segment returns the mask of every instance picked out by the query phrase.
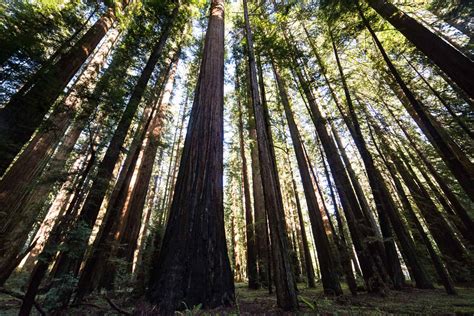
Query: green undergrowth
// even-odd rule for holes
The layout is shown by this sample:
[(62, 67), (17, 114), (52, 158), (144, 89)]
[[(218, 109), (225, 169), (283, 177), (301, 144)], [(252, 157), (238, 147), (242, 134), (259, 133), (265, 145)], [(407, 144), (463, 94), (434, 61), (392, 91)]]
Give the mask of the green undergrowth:
[[(297, 313), (285, 313), (280, 310), (277, 305), (275, 294), (269, 294), (267, 289), (251, 290), (243, 283), (236, 283), (236, 304), (231, 307), (221, 308), (205, 311), (200, 306), (188, 307), (186, 311), (177, 312), (176, 315), (246, 315), (263, 314), (272, 315), (276, 314), (283, 315), (309, 315), (320, 314), (343, 315), (400, 315), (404, 314), (431, 315), (474, 315), (474, 288), (457, 287), (459, 295), (455, 296), (447, 295), (441, 287), (434, 290), (420, 290), (413, 288), (407, 288), (402, 291), (392, 291), (385, 297), (361, 293), (355, 297), (348, 294), (338, 297), (325, 297), (320, 284), (314, 289), (309, 289), (303, 284), (298, 285), (299, 290), (298, 294), (300, 309)], [(84, 304), (74, 306), (67, 311), (67, 315), (120, 315), (105, 299), (103, 295), (96, 294), (88, 297)], [(123, 292), (107, 296), (112, 299), (116, 306), (132, 314), (141, 310), (150, 310), (148, 305), (145, 309), (143, 304), (147, 304), (140, 300), (132, 299), (129, 293)], [(5, 294), (0, 294), (0, 315), (17, 315), (20, 304), (19, 300)], [(346, 287), (344, 293), (349, 293)], [(38, 315), (34, 309), (33, 315)]]

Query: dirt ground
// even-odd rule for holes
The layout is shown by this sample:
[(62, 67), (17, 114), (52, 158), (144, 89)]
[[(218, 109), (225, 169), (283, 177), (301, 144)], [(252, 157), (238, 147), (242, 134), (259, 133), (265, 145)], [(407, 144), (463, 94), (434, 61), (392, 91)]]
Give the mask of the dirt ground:
[[(474, 288), (458, 288), (459, 296), (449, 296), (440, 288), (433, 290), (420, 290), (408, 288), (403, 291), (391, 291), (387, 297), (381, 297), (362, 293), (355, 297), (348, 294), (335, 298), (322, 295), (322, 288), (310, 289), (306, 288), (304, 284), (299, 284), (299, 293), (300, 309), (298, 313), (284, 313), (277, 307), (275, 295), (268, 294), (268, 290), (264, 289), (256, 290), (249, 290), (244, 283), (237, 283), (236, 288), (236, 306), (205, 311), (195, 307), (176, 314), (181, 315), (253, 315), (257, 314), (278, 315), (301, 315), (322, 314), (355, 315), (417, 314), (424, 315), (474, 315)], [(85, 303), (68, 310), (64, 315), (125, 315), (118, 311), (139, 315), (153, 314), (143, 311), (150, 310), (150, 306), (133, 299), (124, 293), (111, 299), (116, 308), (99, 295), (90, 299)], [(21, 301), (6, 294), (0, 294), (0, 315), (17, 315)], [(35, 309), (31, 315), (40, 315)]]

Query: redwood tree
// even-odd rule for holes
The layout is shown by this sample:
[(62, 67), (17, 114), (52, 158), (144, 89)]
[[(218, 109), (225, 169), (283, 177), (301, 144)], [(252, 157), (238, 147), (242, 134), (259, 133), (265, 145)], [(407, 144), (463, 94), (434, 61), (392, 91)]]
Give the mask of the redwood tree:
[(223, 199), (223, 121), (224, 65), (224, 0), (213, 0), (211, 4), (209, 22), (204, 45), (203, 56), (187, 133), (168, 221), (158, 261), (152, 268), (152, 281), (147, 296), (150, 301), (158, 305), (161, 312), (170, 313), (177, 309), (182, 309), (200, 304), (206, 308), (232, 304), (234, 300), (234, 284), (227, 251), (224, 228)]

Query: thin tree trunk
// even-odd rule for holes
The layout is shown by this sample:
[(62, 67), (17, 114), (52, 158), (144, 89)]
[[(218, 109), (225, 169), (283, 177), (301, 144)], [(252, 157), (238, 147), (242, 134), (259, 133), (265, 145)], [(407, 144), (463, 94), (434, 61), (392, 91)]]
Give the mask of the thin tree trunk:
[[(462, 187), (471, 197), (474, 196), (474, 166), (453, 140), (449, 136), (439, 123), (430, 115), (426, 111), (421, 103), (416, 98), (412, 92), (407, 86), (391, 61), (381, 43), (360, 8), (358, 7), (359, 14), (365, 26), (370, 33), (383, 58), (395, 80), (403, 92), (403, 96), (408, 100), (402, 103), (410, 114), (415, 120), (434, 146)], [(474, 88), (471, 92), (474, 94)]]
[[(384, 163), (391, 176), (403, 205), (405, 210), (411, 219), (417, 231), (420, 235), (423, 243), (428, 250), (432, 261), (439, 277), (448, 294), (456, 295), (457, 293), (452, 280), (440, 257), (436, 252), (428, 236), (424, 230), (413, 209), (409, 201), (401, 182), (396, 175), (396, 172), (392, 164), (387, 161), (387, 159), (383, 158)], [(369, 132), (373, 143), (377, 151), (381, 157), (386, 157), (376, 142), (372, 130), (369, 124)]]
[[(115, 264), (113, 260), (116, 255), (118, 244), (125, 229), (131, 197), (134, 187), (131, 183), (147, 132), (155, 116), (157, 116), (156, 112), (161, 111), (160, 102), (167, 79), (172, 68), (175, 63), (171, 60), (168, 67), (160, 77), (155, 84), (154, 91), (155, 95), (150, 99), (135, 135), (129, 149), (128, 155), (124, 162), (113, 191), (108, 202), (108, 207), (104, 219), (104, 223), (95, 242), (92, 253), (86, 261), (84, 268), (80, 276), (76, 296), (76, 301), (80, 301), (83, 297), (99, 286), (111, 288), (115, 274)], [(104, 268), (108, 268), (109, 273), (104, 273)], [(137, 184), (136, 178), (134, 183)]]
[(247, 2), (248, 1), (244, 0), (244, 10), (250, 76), (250, 83), (252, 102), (256, 124), (256, 128), (258, 144), (259, 157), (262, 179), (263, 188), (265, 205), (269, 222), (272, 250), (274, 283), (276, 287), (277, 301), (278, 306), (285, 310), (294, 310), (298, 308), (298, 302), (296, 292), (296, 285), (291, 266), (290, 259), (288, 255), (289, 248), (288, 239), (285, 228), (285, 218), (277, 167), (274, 153), (271, 133), (267, 114), (262, 105), (259, 93), (252, 36), (248, 15)]
[[(449, 225), (440, 213), (425, 188), (419, 185), (415, 179), (417, 176), (409, 170), (407, 165), (403, 163), (399, 156), (401, 152), (396, 153), (392, 151), (390, 153), (390, 157), (395, 167), (405, 183), (411, 194), (419, 210), (426, 221), (430, 231), (441, 252), (446, 256), (458, 261), (458, 263), (449, 265), (447, 266), (448, 270), (453, 272), (453, 277), (458, 281), (462, 281), (464, 277), (455, 273), (457, 264), (465, 262), (465, 257), (466, 251), (457, 239)], [(375, 129), (378, 126), (373, 125)], [(390, 147), (385, 146), (388, 150)]]
[[(244, 194), (245, 217), (246, 221), (247, 245), (247, 275), (250, 289), (259, 289), (257, 266), (256, 247), (254, 229), (254, 225), (252, 207), (250, 197), (250, 192), (248, 175), (247, 170), (247, 161), (245, 151), (245, 146), (243, 130), (242, 107), (240, 97), (237, 98), (238, 110), (238, 126), (240, 150), (240, 155), (242, 163), (242, 182)], [(240, 91), (238, 76), (236, 74), (236, 91)]]
[(309, 288), (316, 288), (314, 270), (312, 262), (311, 255), (307, 238), (305, 225), (303, 217), (302, 210), (296, 186), (296, 183), (293, 175), (293, 171), (291, 169), (291, 175), (292, 185), (295, 196), (296, 205), (299, 227), (301, 233), (302, 241), (303, 255), (305, 263), (305, 269), (307, 280), (307, 284)]
[[(349, 129), (365, 165), (373, 195), (379, 214), (379, 219), (386, 221), (390, 220), (391, 225), (401, 246), (401, 250), (416, 282), (417, 288), (433, 288), (426, 272), (421, 263), (418, 259), (415, 246), (406, 227), (401, 219), (401, 215), (397, 209), (395, 204), (379, 170), (376, 168), (375, 163), (364, 139), (351, 96), (340, 61), (337, 49), (333, 40), (332, 41), (333, 48), (345, 95), (351, 121), (348, 126)], [(388, 265), (395, 288), (401, 288), (404, 284), (403, 275), (393, 239), (390, 243), (385, 242), (385, 249), (387, 253)], [(389, 234), (385, 231), (384, 239), (392, 237), (391, 229), (388, 226)], [(384, 229), (383, 225), (380, 226)]]
[(332, 295), (341, 295), (342, 291), (337, 274), (334, 270), (335, 259), (332, 256), (329, 240), (325, 229), (311, 177), (309, 170), (308, 162), (305, 157), (300, 135), (294, 120), (286, 90), (286, 86), (277, 69), (273, 61), (273, 69), (279, 90), (280, 98), (284, 108), (296, 156), (304, 190), (315, 243), (318, 253), (318, 259), (322, 278), (323, 286), (325, 294)]
[(31, 310), (40, 285), (48, 270), (49, 265), (53, 261), (64, 233), (71, 227), (76, 217), (77, 203), (83, 194), (87, 176), (94, 164), (95, 160), (95, 151), (91, 143), (91, 154), (86, 166), (80, 177), (80, 182), (76, 189), (76, 194), (65, 213), (64, 217), (55, 224), (48, 239), (30, 276), (27, 289), (18, 315), (26, 316), (29, 315)]
[[(341, 257), (340, 259), (341, 263), (346, 279), (346, 283), (347, 283), (352, 295), (357, 295), (357, 286), (351, 263), (351, 255), (349, 254), (349, 250), (354, 258), (354, 265), (358, 267), (352, 248), (349, 249), (349, 246), (345, 236), (343, 223), (337, 202), (336, 197), (331, 181), (328, 168), (325, 160), (323, 148), (322, 149), (321, 144), (319, 138), (317, 138), (317, 145), (320, 153), (325, 175), (330, 191), (331, 198), (333, 205), (337, 223), (338, 224), (340, 237), (337, 240), (336, 245), (338, 248)], [(358, 275), (362, 275), (361, 271)], [(336, 235), (336, 231), (334, 234)]]
[(422, 80), (429, 89), (436, 97), (452, 117), (453, 119), (466, 134), (472, 139), (474, 139), (474, 133), (466, 124), (463, 120), (463, 119), (459, 117), (445, 99), (441, 96), (440, 92), (435, 89), (427, 80), (417, 69), (405, 56), (405, 59), (409, 65), (416, 73)]
[(173, 68), (168, 76), (167, 83), (159, 102), (160, 104), (148, 128), (143, 147), (144, 149), (141, 155), (139, 168), (136, 172), (136, 184), (133, 188), (129, 203), (126, 205), (128, 216), (126, 225), (120, 241), (121, 245), (117, 258), (124, 258), (130, 265), (130, 269), (132, 266), (134, 253), (136, 248), (146, 196), (152, 173), (155, 159), (162, 133), (164, 115), (169, 109), (172, 91), (174, 87), (179, 55), (181, 50), (178, 47), (171, 63)]
[(296, 72), (300, 85), (303, 90), (310, 108), (310, 113), (324, 149), (333, 175), (343, 208), (346, 215), (347, 221), (354, 245), (360, 261), (366, 285), (369, 292), (375, 292), (386, 293), (386, 285), (384, 279), (384, 271), (379, 271), (383, 262), (379, 255), (379, 251), (374, 241), (375, 233), (372, 229), (365, 215), (359, 206), (359, 203), (353, 190), (349, 179), (334, 142), (330, 137), (325, 125), (325, 121), (316, 103), (308, 84), (303, 77), (300, 71), (296, 68)]
[[(259, 256), (259, 274), (263, 284), (268, 286), (269, 294), (272, 294), (272, 264), (270, 242), (268, 216), (265, 206), (263, 187), (262, 180), (259, 157), (257, 137), (257, 133), (255, 125), (255, 118), (251, 102), (248, 103), (248, 117), (249, 135), (252, 141), (251, 145), (252, 169), (253, 189), (254, 193), (255, 221), (256, 222), (255, 231), (257, 238), (257, 245)], [(259, 86), (262, 104), (264, 110), (267, 109), (267, 105), (262, 65), (259, 54), (257, 57), (257, 65)]]
[(418, 156), (423, 162), (426, 167), (438, 184), (453, 208), (456, 213), (462, 221), (465, 226), (472, 231), (474, 231), (474, 223), (465, 207), (461, 203), (456, 195), (449, 186), (433, 165), (408, 133), (406, 128), (402, 125), (400, 121), (387, 104), (384, 104), (386, 108), (399, 127), (402, 132), (404, 133), (405, 137)]

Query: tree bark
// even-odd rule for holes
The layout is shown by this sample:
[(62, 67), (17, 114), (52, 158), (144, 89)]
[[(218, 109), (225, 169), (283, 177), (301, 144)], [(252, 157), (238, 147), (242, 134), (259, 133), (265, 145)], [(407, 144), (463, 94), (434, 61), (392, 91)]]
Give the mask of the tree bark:
[[(361, 129), (346, 80), (344, 72), (341, 65), (338, 52), (333, 40), (332, 42), (333, 48), (342, 84), (345, 94), (351, 120), (348, 125), (348, 127), (355, 142), (365, 166), (375, 203), (379, 213), (379, 220), (390, 220), (391, 225), (400, 243), (402, 252), (411, 272), (414, 277), (418, 288), (433, 288), (426, 272), (421, 263), (418, 259), (415, 246), (406, 227), (401, 219), (401, 216), (379, 170), (376, 168), (374, 160), (368, 148), (362, 133)], [(399, 289), (404, 286), (404, 280), (395, 246), (393, 239), (390, 243), (385, 242), (385, 249), (387, 253), (388, 266), (395, 288)], [(387, 227), (390, 233), (385, 232), (384, 239), (392, 238), (391, 228)], [(380, 226), (384, 229), (383, 225)]]
[[(360, 7), (357, 8), (360, 16), (363, 21), (365, 26), (370, 33), (373, 39), (390, 71), (390, 72), (402, 91), (407, 102), (401, 100), (403, 104), (436, 149), (460, 184), (470, 197), (474, 196), (474, 166), (453, 140), (449, 136), (439, 123), (426, 111), (421, 103), (417, 100), (415, 96), (405, 83), (385, 51), (381, 43), (363, 13)], [(474, 89), (472, 89), (471, 93), (474, 93)]]
[(298, 130), (291, 110), (288, 96), (286, 90), (286, 86), (281, 77), (273, 61), (273, 70), (278, 86), (281, 101), (283, 105), (289, 128), (293, 145), (295, 152), (302, 181), (312, 228), (315, 243), (318, 253), (318, 259), (321, 272), (323, 286), (325, 294), (330, 295), (341, 295), (342, 291), (336, 271), (334, 271), (335, 261), (332, 255), (329, 240), (324, 225), (322, 216), (320, 212), (318, 203), (311, 177), (307, 160), (306, 159), (301, 141), (301, 137)]
[(205, 308), (213, 308), (218, 306), (232, 304), (234, 300), (234, 284), (227, 251), (224, 228), (223, 191), (223, 117), (224, 63), (224, 0), (212, 0), (208, 28), (206, 35), (200, 72), (179, 170), (171, 210), (158, 261), (154, 267), (153, 281), (148, 292), (148, 299), (159, 306), (160, 311), (164, 313), (172, 313), (176, 310), (201, 304)]
[[(247, 236), (246, 240), (247, 244), (247, 269), (248, 285), (250, 289), (259, 289), (257, 265), (256, 246), (254, 228), (253, 214), (250, 196), (250, 191), (247, 167), (247, 160), (245, 152), (245, 146), (243, 130), (242, 108), (240, 96), (237, 96), (238, 111), (238, 124), (240, 156), (242, 163), (242, 182), (244, 194), (244, 201), (246, 225), (246, 232)], [(236, 88), (237, 94), (240, 90), (238, 74), (235, 78), (236, 82)]]
[(384, 279), (384, 271), (380, 271), (383, 262), (379, 254), (376, 243), (374, 243), (375, 232), (371, 228), (371, 226), (360, 207), (356, 196), (352, 188), (344, 167), (334, 142), (330, 137), (325, 125), (325, 121), (316, 103), (308, 84), (303, 77), (300, 71), (296, 68), (296, 73), (309, 105), (310, 113), (314, 124), (326, 154), (336, 185), (345, 214), (354, 245), (360, 261), (366, 285), (369, 292), (376, 292), (385, 293), (387, 289)]
[(474, 63), (461, 52), (425, 27), (392, 4), (385, 0), (367, 0), (368, 4), (379, 14), (390, 23), (420, 50), (429, 58), (472, 98), (474, 98), (474, 83), (472, 79), (474, 76)]
[[(4, 108), (0, 109), (0, 174), (3, 174), (13, 160), (30, 138), (41, 123), (46, 114), (71, 79), (76, 73), (115, 22), (116, 18), (114, 9), (110, 8), (104, 14), (82, 37), (74, 46), (46, 71), (31, 89), (22, 95), (15, 95)], [(128, 4), (128, 0), (124, 0), (124, 5)]]
[[(9, 256), (20, 252), (24, 241), (30, 232), (34, 224), (38, 219), (42, 204), (49, 191), (50, 185), (34, 182), (44, 170), (50, 158), (72, 120), (81, 102), (81, 93), (88, 91), (93, 88), (98, 74), (105, 62), (107, 56), (119, 33), (115, 31), (101, 47), (76, 83), (71, 93), (67, 96), (58, 110), (54, 112), (48, 120), (51, 125), (47, 130), (38, 132), (0, 181), (0, 204), (1, 216), (0, 251), (5, 255), (0, 258), (0, 270)], [(53, 156), (52, 165), (47, 169), (62, 169), (68, 157), (59, 152)], [(32, 203), (32, 199), (41, 199), (40, 203)], [(44, 177), (38, 181), (45, 181)], [(69, 148), (72, 150), (73, 145)]]

